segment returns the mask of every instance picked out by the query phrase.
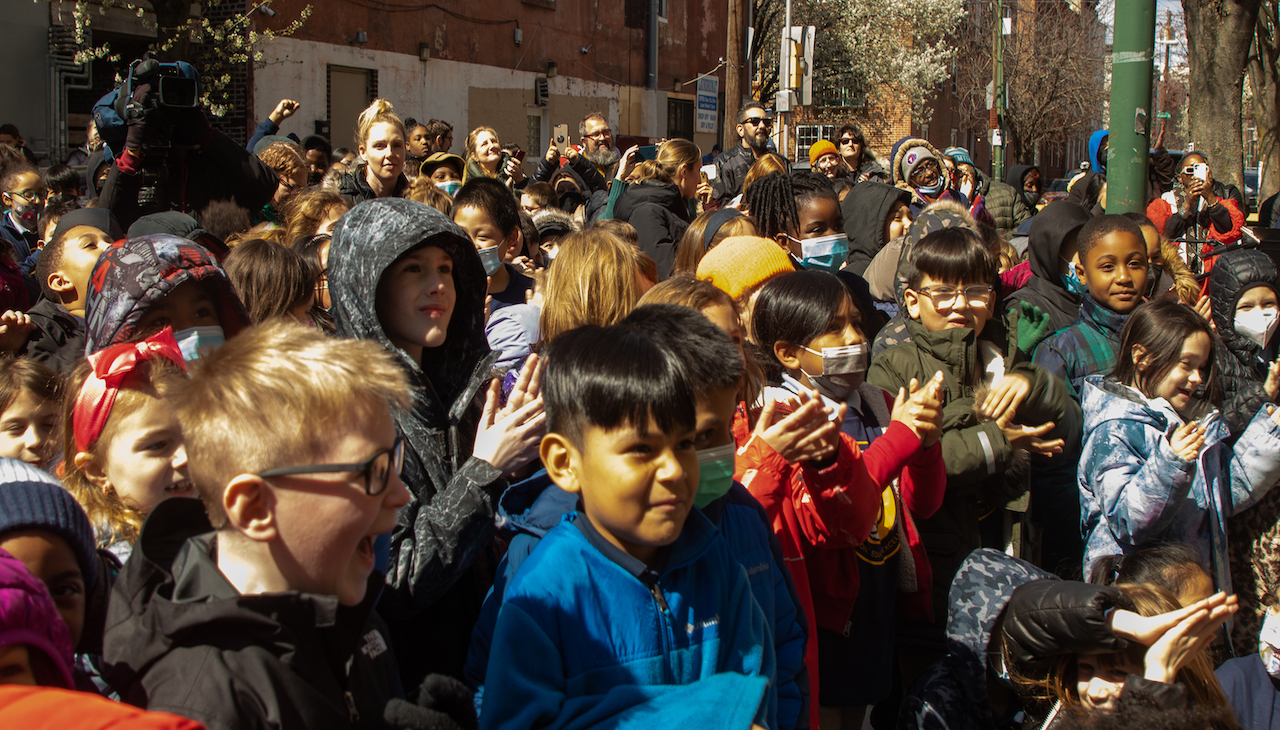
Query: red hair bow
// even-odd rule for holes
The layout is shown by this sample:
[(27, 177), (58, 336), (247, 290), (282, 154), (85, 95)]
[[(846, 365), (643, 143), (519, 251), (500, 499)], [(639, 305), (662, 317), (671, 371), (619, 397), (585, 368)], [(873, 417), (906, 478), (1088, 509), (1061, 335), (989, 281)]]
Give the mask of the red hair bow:
[(77, 451), (86, 451), (99, 437), (108, 419), (122, 383), (144, 361), (163, 358), (170, 361), (186, 372), (187, 366), (170, 326), (142, 341), (113, 345), (88, 357), (92, 368), (77, 397), (73, 413), (75, 438)]

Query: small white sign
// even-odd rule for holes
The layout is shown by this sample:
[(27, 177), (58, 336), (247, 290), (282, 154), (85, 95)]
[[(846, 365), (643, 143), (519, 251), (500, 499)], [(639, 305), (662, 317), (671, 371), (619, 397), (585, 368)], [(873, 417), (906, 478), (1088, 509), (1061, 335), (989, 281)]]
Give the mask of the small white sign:
[(718, 77), (712, 76), (704, 76), (697, 81), (696, 109), (696, 131), (700, 133), (713, 133), (717, 132), (718, 110)]
[(997, 147), (1002, 146), (1002, 135), (1000, 129), (992, 129), (991, 132), (991, 145)]

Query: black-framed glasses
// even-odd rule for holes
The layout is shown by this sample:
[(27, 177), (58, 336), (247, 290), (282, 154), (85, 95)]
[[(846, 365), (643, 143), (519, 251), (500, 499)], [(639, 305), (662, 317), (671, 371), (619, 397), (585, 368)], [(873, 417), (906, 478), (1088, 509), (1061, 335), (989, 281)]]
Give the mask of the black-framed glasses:
[(602, 140), (611, 136), (611, 130), (607, 128), (591, 133), (585, 134), (584, 137), (597, 141)]
[(935, 307), (956, 306), (961, 295), (972, 306), (984, 306), (989, 304), (994, 288), (990, 285), (972, 285), (961, 288), (941, 285), (935, 286), (921, 287), (918, 292), (929, 297)]
[(358, 463), (336, 464), (315, 464), (273, 469), (262, 472), (256, 475), (263, 478), (322, 473), (363, 472), (365, 480), (365, 492), (370, 496), (378, 496), (389, 486), (392, 469), (398, 475), (403, 467), (404, 453), (404, 437), (397, 437), (392, 448), (378, 451), (368, 460)]
[(749, 123), (756, 126), (772, 127), (774, 123), (773, 119), (765, 117), (748, 117), (743, 120), (743, 123)]

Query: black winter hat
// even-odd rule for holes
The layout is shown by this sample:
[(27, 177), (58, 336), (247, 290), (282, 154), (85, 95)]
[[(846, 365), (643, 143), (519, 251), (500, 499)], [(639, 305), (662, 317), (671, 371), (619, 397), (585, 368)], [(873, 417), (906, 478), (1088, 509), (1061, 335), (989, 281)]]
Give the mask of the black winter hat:
[(83, 509), (72, 496), (56, 479), (40, 469), (15, 459), (3, 458), (0, 462), (0, 536), (12, 530), (28, 528), (45, 529), (58, 535), (66, 541), (75, 555), (85, 581), (86, 590), (91, 590), (98, 578), (98, 561), (96, 557), (93, 530)]

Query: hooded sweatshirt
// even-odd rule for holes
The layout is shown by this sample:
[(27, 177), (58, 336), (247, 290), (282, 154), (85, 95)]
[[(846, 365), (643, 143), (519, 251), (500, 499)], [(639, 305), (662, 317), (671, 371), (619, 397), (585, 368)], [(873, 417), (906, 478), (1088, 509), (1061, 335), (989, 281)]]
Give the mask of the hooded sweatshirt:
[(85, 356), (112, 345), (133, 341), (140, 338), (139, 322), (156, 303), (187, 281), (203, 282), (213, 299), (225, 338), (230, 339), (251, 323), (225, 272), (208, 250), (194, 242), (171, 235), (157, 234), (128, 239), (122, 246), (108, 249), (101, 254), (92, 271), (87, 295)]
[(1236, 331), (1234, 322), (1236, 306), (1243, 295), (1255, 287), (1264, 286), (1280, 293), (1280, 274), (1270, 256), (1258, 250), (1241, 250), (1220, 256), (1210, 275), (1208, 292), (1212, 307), (1212, 319), (1223, 347), (1216, 348), (1215, 354), (1224, 395), (1222, 409), (1227, 426), (1233, 436), (1242, 433), (1262, 405), (1271, 401), (1263, 387), (1270, 362), (1275, 359), (1280, 338), (1273, 335), (1265, 348)]
[(1106, 168), (1106, 161), (1105, 157), (1099, 157), (1099, 152), (1102, 142), (1109, 137), (1109, 130), (1097, 130), (1091, 135), (1089, 143), (1089, 155), (1091, 170), (1097, 173), (1105, 174)]
[[(1010, 167), (1006, 175), (1005, 183), (1014, 188), (1017, 198), (1025, 207), (1029, 214), (1034, 215), (1037, 211), (1036, 206), (1041, 196), (1041, 192), (1029, 193), (1024, 190), (1024, 179), (1032, 170), (1039, 171), (1038, 165), (1015, 165)], [(1043, 189), (1043, 179), (1041, 183)]]
[(865, 271), (875, 256), (885, 245), (885, 222), (897, 203), (910, 204), (911, 196), (909, 191), (874, 181), (868, 181), (853, 186), (841, 205), (846, 234), (849, 242), (849, 251), (846, 261), (846, 268), (861, 276)]
[(614, 209), (614, 218), (631, 224), (637, 230), (640, 250), (655, 260), (660, 279), (666, 279), (670, 274), (674, 263), (675, 251), (690, 222), (688, 207), (676, 185), (655, 180), (648, 180), (627, 187), (626, 191), (618, 201)]
[(201, 721), (210, 730), (379, 727), (386, 702), (402, 695), (384, 629), (373, 610), (383, 578), (376, 570), (370, 575), (365, 599), (357, 606), (342, 606), (336, 597), (289, 591), (243, 596), (222, 573), (216, 563), (217, 538), (199, 499), (170, 499), (155, 507), (113, 589), (104, 646), (109, 678), (125, 702), (154, 711), (168, 712)]
[(1073, 237), (1091, 216), (1083, 207), (1070, 203), (1058, 202), (1049, 205), (1032, 219), (1028, 253), (1033, 275), (1026, 285), (1008, 296), (1009, 300), (1034, 305), (1050, 316), (1051, 332), (1071, 325), (1078, 319), (1083, 296), (1068, 292), (1059, 275), (1063, 245), (1069, 237)]
[(1164, 398), (1149, 399), (1137, 390), (1096, 375), (1086, 378), (1083, 401), (1085, 424), (1083, 452), (1077, 469), (1086, 545), (1082, 574), (1089, 575), (1094, 562), (1108, 555), (1129, 553), (1161, 541), (1183, 542), (1197, 550), (1212, 569), (1218, 590), (1231, 592), (1231, 577), (1228, 569), (1226, 518), (1247, 509), (1261, 499), (1280, 477), (1280, 429), (1270, 417), (1274, 406), (1263, 406), (1232, 447), (1226, 440), (1228, 430), (1220, 417), (1209, 417), (1205, 442), (1196, 460), (1187, 462), (1172, 451), (1169, 434), (1184, 421)]
[[(475, 563), (492, 540), (496, 503), (506, 485), (498, 468), (471, 456), (484, 388), (497, 355), (491, 352), (484, 333), (485, 274), (480, 259), (466, 233), (438, 210), (411, 200), (385, 197), (356, 205), (335, 227), (329, 265), (329, 282), (338, 336), (376, 340), (395, 356), (415, 388), (412, 410), (395, 415), (397, 432), (405, 438), (405, 459), (402, 476), (414, 499), (400, 510), (398, 524), (392, 533), (387, 582), (380, 609), (389, 621), (397, 647), (405, 686), (416, 687), (431, 670), (461, 678), (469, 639), (486, 588)], [(444, 345), (425, 349), (421, 364), (391, 342), (374, 308), (379, 281), (395, 260), (424, 245), (437, 246), (452, 257), (456, 298)]]
[(1000, 618), (1016, 588), (1029, 582), (1054, 577), (1027, 563), (991, 549), (981, 549), (970, 553), (961, 566), (951, 584), (948, 599), (947, 636), (948, 655), (925, 671), (905, 694), (899, 716), (899, 726), (912, 730), (927, 728), (942, 730), (993, 730), (1005, 726), (994, 714), (987, 691), (987, 655)]

